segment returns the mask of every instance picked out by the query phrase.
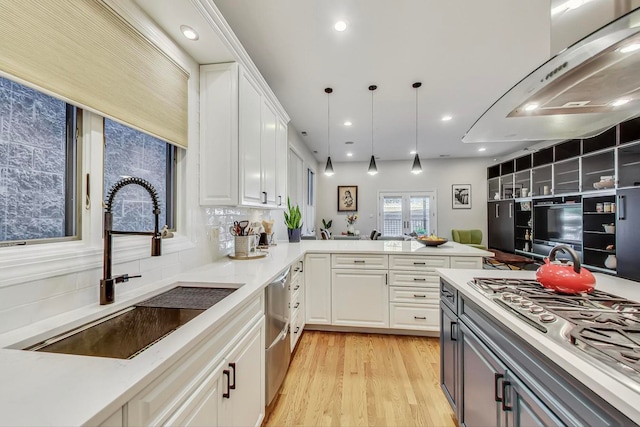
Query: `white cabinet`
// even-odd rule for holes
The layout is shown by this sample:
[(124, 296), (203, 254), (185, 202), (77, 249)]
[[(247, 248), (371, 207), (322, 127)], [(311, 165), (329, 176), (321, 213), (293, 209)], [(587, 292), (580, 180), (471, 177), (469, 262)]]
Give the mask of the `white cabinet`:
[(367, 269), (388, 269), (388, 255), (371, 254), (332, 254), (332, 268), (344, 268)]
[(276, 142), (277, 132), (277, 122), (275, 110), (268, 101), (263, 97), (261, 112), (262, 126), (261, 149), (261, 173), (262, 191), (263, 202), (271, 206), (275, 206), (277, 201), (276, 186), (276, 152), (277, 146)]
[[(278, 110), (255, 79), (242, 67), (235, 63), (201, 65), (200, 72), (200, 205), (207, 205), (277, 207), (282, 199), (286, 199), (287, 151), (286, 121), (283, 110)], [(279, 184), (280, 174), (286, 179)]]
[(199, 195), (201, 205), (220, 205), (233, 206), (238, 204), (238, 65), (234, 63), (203, 65), (200, 70), (200, 108), (201, 112), (200, 127), (200, 188)]
[(290, 337), (291, 343), (290, 347), (292, 353), (294, 351), (305, 325), (305, 317), (304, 270), (304, 260), (301, 259), (295, 262), (291, 268), (292, 274), (290, 286), (290, 293), (291, 297), (290, 304)]
[(276, 137), (276, 205), (280, 207), (286, 207), (287, 191), (288, 152), (288, 130), (287, 125), (285, 122), (278, 118), (277, 122)]
[(451, 256), (450, 259), (450, 268), (463, 269), (482, 269), (482, 257), (461, 257)]
[(229, 354), (225, 359), (226, 367), (223, 371), (223, 382), (220, 426), (260, 426), (264, 417), (265, 399), (265, 339), (263, 325), (256, 325)]
[(260, 425), (264, 417), (265, 399), (265, 350), (263, 300), (261, 296), (249, 302), (226, 323), (215, 330), (129, 401), (126, 407), (127, 426), (151, 425), (190, 425), (231, 426)]
[(330, 254), (306, 254), (304, 264), (305, 272), (305, 301), (306, 323), (311, 324), (323, 324), (327, 325), (331, 324), (331, 258)]
[(342, 326), (375, 327), (385, 328), (389, 327), (389, 306), (387, 280), (388, 275), (386, 271), (350, 269), (333, 269), (332, 274), (332, 324)]

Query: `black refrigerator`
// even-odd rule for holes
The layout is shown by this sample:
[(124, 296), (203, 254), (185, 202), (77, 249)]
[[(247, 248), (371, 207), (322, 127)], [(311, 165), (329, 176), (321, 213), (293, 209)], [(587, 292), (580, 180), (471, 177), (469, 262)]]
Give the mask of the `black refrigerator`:
[(617, 272), (617, 276), (633, 280), (640, 281), (640, 264), (639, 260), (640, 248), (640, 206), (640, 188), (630, 188), (616, 191), (617, 199), (616, 244)]

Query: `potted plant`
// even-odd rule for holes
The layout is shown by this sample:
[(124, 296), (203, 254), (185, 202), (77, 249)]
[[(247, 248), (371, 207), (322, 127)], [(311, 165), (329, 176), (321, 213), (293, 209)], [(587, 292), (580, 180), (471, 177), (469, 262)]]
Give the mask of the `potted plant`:
[(300, 242), (301, 236), (301, 215), (299, 206), (292, 207), (289, 198), (287, 198), (287, 211), (284, 212), (285, 222), (286, 227), (287, 225), (289, 242)]
[(329, 237), (331, 234), (330, 229), (332, 225), (332, 220), (327, 221), (324, 219), (322, 219), (322, 223), (323, 227), (322, 230), (324, 230), (328, 233)]

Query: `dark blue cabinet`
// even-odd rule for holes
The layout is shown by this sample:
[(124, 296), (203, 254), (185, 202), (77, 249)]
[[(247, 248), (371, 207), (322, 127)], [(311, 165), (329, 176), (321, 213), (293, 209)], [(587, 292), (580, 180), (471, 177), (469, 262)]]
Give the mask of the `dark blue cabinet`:
[(442, 305), (440, 312), (440, 322), (441, 328), (440, 341), (441, 361), (440, 366), (441, 386), (443, 391), (455, 413), (456, 411), (458, 386), (457, 388), (458, 378), (458, 371), (457, 366), (458, 362), (457, 323), (457, 319), (454, 313), (446, 306)]

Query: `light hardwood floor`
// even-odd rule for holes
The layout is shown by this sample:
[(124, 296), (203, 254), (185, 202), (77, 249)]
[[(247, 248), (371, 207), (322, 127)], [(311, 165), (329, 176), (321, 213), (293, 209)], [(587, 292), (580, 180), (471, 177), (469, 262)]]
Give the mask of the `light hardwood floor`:
[(456, 426), (454, 416), (439, 384), (439, 340), (435, 338), (366, 334), (305, 331), (299, 344), (283, 385), (263, 425), (270, 426)]

